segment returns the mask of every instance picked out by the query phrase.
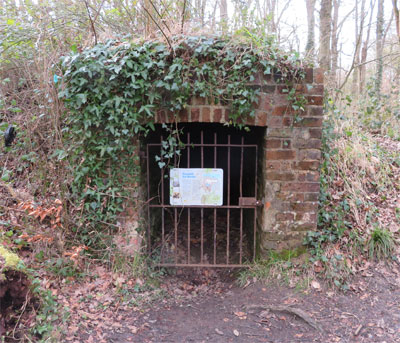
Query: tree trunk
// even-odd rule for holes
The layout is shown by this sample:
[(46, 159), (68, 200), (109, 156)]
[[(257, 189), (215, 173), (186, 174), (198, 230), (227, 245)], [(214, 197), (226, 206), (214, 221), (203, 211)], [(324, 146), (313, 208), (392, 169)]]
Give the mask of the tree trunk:
[(365, 86), (366, 72), (366, 65), (367, 55), (369, 43), (370, 34), (372, 23), (373, 14), (373, 10), (375, 6), (375, 0), (371, 0), (370, 5), (370, 15), (366, 37), (361, 50), (361, 58), (360, 75), (359, 92), (361, 95), (364, 90)]
[(380, 94), (382, 82), (383, 70), (383, 42), (384, 28), (383, 30), (384, 22), (384, 0), (378, 0), (378, 11), (377, 15), (376, 34), (376, 78), (375, 89), (378, 95)]
[(277, 0), (268, 0), (267, 3), (267, 11), (268, 11), (267, 15), (269, 16), (268, 25), (269, 33), (275, 33), (277, 32), (276, 21), (275, 23), (276, 10)]
[(395, 20), (396, 30), (399, 42), (400, 44), (400, 15), (399, 8), (397, 4), (397, 0), (392, 0), (393, 6), (393, 10), (395, 18)]
[(145, 37), (149, 37), (150, 35), (153, 31), (153, 22), (151, 18), (152, 8), (150, 1), (151, 0), (143, 0), (143, 7), (145, 12), (144, 15), (144, 27)]
[(331, 47), (331, 53), (332, 57), (331, 68), (331, 74), (334, 80), (336, 80), (336, 73), (338, 66), (338, 54), (339, 56), (338, 49), (338, 26), (339, 12), (339, 8), (341, 4), (340, 0), (334, 0), (333, 6), (334, 8), (333, 12), (332, 31), (331, 38), (332, 36)]
[(213, 7), (213, 11), (212, 14), (213, 12), (211, 19), (211, 30), (214, 32), (216, 29), (216, 19), (217, 7), (218, 3), (216, 2), (215, 2)]
[(221, 28), (223, 32), (227, 30), (228, 17), (228, 13), (227, 0), (220, 0), (220, 20)]
[(315, 10), (315, 6), (316, 0), (306, 0), (307, 14), (307, 19), (308, 31), (306, 49), (306, 55), (312, 59), (314, 59), (315, 51), (315, 16), (314, 14)]
[(320, 33), (319, 46), (320, 44), (319, 53), (319, 61), (320, 67), (326, 71), (330, 71), (331, 51), (330, 46), (331, 38), (332, 26), (331, 28), (332, 20), (332, 0), (321, 0), (320, 21)]
[[(354, 95), (358, 95), (358, 92), (360, 88), (360, 62), (361, 58), (360, 56), (363, 37), (364, 26), (365, 14), (365, 0), (361, 0), (361, 8), (359, 13), (358, 6), (358, 0), (356, 0), (355, 11), (356, 16), (355, 23), (355, 41), (356, 43), (354, 61), (353, 84), (352, 90)], [(360, 18), (360, 21), (357, 19)]]

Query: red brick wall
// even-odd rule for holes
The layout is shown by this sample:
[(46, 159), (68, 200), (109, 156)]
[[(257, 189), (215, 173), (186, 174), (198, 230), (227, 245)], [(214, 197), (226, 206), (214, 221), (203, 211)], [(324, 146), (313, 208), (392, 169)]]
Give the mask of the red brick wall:
[[(265, 142), (264, 188), (264, 207), (258, 221), (262, 251), (291, 249), (301, 246), (306, 230), (316, 230), (317, 219), (319, 184), (319, 169), (323, 114), (323, 71), (319, 69), (307, 69), (304, 83), (295, 85), (297, 92), (306, 96), (307, 104), (305, 111), (294, 111), (287, 98), (286, 85), (274, 81), (273, 77), (269, 76), (257, 77), (254, 85), (260, 87), (261, 92), (258, 103), (255, 107), (255, 117), (249, 117), (245, 124), (266, 127)], [(179, 122), (199, 122), (222, 123), (229, 121), (228, 110), (225, 106), (209, 105), (204, 98), (194, 98), (185, 110), (180, 111), (178, 118)], [(173, 114), (165, 111), (158, 111), (156, 118), (157, 123), (166, 123), (175, 121)]]

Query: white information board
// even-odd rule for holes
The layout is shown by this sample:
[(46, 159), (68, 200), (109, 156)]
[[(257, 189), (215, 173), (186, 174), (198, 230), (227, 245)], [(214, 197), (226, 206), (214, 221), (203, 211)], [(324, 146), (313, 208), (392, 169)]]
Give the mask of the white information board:
[(221, 206), (223, 203), (223, 169), (199, 168), (174, 168), (170, 170), (170, 205), (196, 205), (203, 206), (201, 205)]

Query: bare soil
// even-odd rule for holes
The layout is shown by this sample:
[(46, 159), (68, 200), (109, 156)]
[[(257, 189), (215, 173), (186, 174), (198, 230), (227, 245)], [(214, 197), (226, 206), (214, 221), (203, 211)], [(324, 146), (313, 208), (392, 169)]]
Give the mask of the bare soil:
[(32, 311), (35, 300), (30, 293), (30, 282), (27, 276), (22, 272), (13, 270), (9, 270), (2, 273), (0, 268), (0, 337), (4, 335), (6, 331), (11, 330), (22, 320), (26, 320), (30, 315), (30, 311)]
[[(224, 272), (217, 272), (210, 270), (178, 272), (177, 275), (166, 277), (161, 286), (165, 291), (164, 297), (144, 309), (131, 310), (127, 307), (115, 313), (114, 321), (118, 321), (117, 325), (109, 326), (100, 332), (98, 328), (85, 331), (76, 342), (195, 342), (274, 342), (278, 343), (305, 342), (362, 342), (385, 343), (400, 342), (400, 270), (398, 264), (386, 265), (381, 263), (372, 266), (354, 279), (348, 292), (344, 293), (335, 291), (323, 284), (317, 289), (311, 287), (300, 290), (276, 283), (251, 282), (247, 287), (239, 287), (230, 273)], [(312, 327), (313, 321), (321, 330)], [(296, 310), (300, 310), (300, 316), (296, 315)], [(253, 304), (256, 308), (250, 309)], [(71, 336), (68, 340), (74, 341)]]

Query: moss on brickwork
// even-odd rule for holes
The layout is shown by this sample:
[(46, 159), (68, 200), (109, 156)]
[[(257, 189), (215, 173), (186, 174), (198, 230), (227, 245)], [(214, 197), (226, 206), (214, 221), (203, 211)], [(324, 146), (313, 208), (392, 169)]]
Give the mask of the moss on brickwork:
[(293, 249), (283, 249), (282, 251), (276, 252), (276, 256), (280, 259), (285, 260), (289, 260), (293, 258), (296, 258), (303, 254), (307, 252), (307, 248), (305, 246), (301, 246)]

